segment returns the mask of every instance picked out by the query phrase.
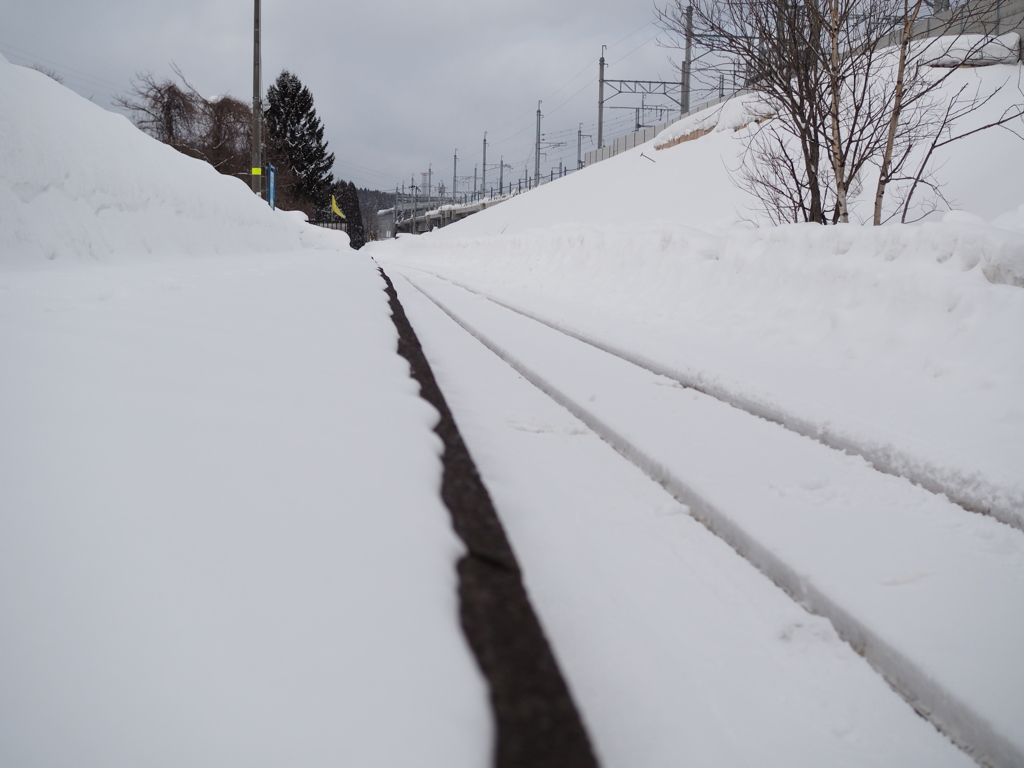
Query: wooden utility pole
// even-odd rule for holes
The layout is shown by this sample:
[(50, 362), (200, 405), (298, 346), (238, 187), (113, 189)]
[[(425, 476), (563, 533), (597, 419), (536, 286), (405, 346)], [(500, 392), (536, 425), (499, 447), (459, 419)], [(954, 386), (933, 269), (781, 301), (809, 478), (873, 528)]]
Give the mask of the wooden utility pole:
[(262, 198), (262, 129), (261, 82), (261, 0), (254, 0), (254, 49), (253, 94), (252, 148), (251, 167), (252, 191)]

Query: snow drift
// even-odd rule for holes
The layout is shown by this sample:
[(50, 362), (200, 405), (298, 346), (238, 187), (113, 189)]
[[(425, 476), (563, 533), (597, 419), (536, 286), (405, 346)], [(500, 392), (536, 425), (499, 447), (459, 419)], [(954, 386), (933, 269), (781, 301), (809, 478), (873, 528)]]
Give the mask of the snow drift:
[(0, 55), (0, 221), (0, 258), (7, 262), (79, 258), (108, 259), (130, 254), (262, 253), (295, 249), (319, 243), (336, 247), (344, 242), (344, 235), (322, 233), (270, 210), (241, 180), (221, 175), (206, 163), (188, 157), (140, 132), (124, 117), (103, 110), (38, 71), (12, 65)]
[(99, 768), (146, 766), (479, 766), (487, 762), (491, 729), (485, 686), (458, 626), (455, 561), (464, 552), (440, 498), (435, 411), (422, 400), (397, 347), (384, 285), (372, 262), (350, 250), (345, 235), (311, 227), (293, 215), (274, 213), (242, 183), (175, 152), (36, 72), (0, 62), (0, 649), (0, 765)]
[[(1024, 528), (1024, 407), (1024, 186), (1024, 177), (1004, 170), (1024, 166), (1024, 141), (1007, 130), (989, 130), (948, 146), (938, 162), (949, 195), (963, 207), (912, 225), (820, 227), (816, 225), (754, 226), (750, 200), (729, 178), (762, 106), (747, 97), (687, 119), (649, 143), (425, 236), (374, 246), (376, 258), (414, 266), (457, 281), (599, 343), (634, 353), (678, 377), (839, 447), (848, 447), (874, 463)], [(987, 122), (1019, 99), (1020, 64), (954, 72), (944, 90), (1005, 88), (959, 128)], [(654, 148), (697, 130), (710, 133), (660, 151)]]

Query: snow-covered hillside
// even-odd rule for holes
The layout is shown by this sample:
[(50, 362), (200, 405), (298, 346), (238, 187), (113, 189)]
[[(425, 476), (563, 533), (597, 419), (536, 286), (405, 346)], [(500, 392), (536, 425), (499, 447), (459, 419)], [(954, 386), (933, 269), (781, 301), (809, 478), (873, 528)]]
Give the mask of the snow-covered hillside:
[[(916, 225), (822, 227), (813, 225), (753, 226), (747, 195), (731, 182), (729, 170), (737, 165), (751, 110), (741, 102), (688, 120), (647, 144), (427, 235), (374, 246), (376, 258), (429, 270), (557, 322), (586, 337), (655, 361), (682, 378), (867, 458), (878, 466), (906, 474), (973, 507), (1024, 526), (1024, 176), (1007, 170), (1024, 166), (1024, 141), (1004, 128), (990, 130), (950, 146), (940, 163), (948, 194), (964, 208)], [(1016, 83), (1022, 67), (999, 65), (959, 72), (946, 86), (952, 92), (970, 80), (986, 88), (1009, 83), (974, 121), (987, 120), (1020, 98)], [(710, 126), (721, 128), (700, 138), (658, 151), (675, 135)]]
[(297, 224), (291, 216), (273, 212), (253, 196), (243, 180), (225, 177), (203, 162), (191, 159), (141, 133), (127, 119), (99, 108), (40, 72), (12, 65), (0, 56), (0, 104), (0, 258), (3, 262), (90, 258), (102, 261), (143, 254), (263, 253), (302, 248), (302, 240), (338, 247), (338, 235), (327, 236)]
[[(534, 590), (559, 645), (581, 649), (567, 664), (616, 764), (674, 765), (698, 753), (699, 764), (795, 764), (807, 759), (786, 737), (758, 756), (732, 753), (734, 738), (696, 714), (630, 742), (653, 721), (686, 705), (678, 691), (701, 673), (685, 668), (680, 652), (714, 667), (733, 637), (714, 611), (686, 608), (687, 628), (670, 629), (673, 611), (718, 578), (668, 576), (675, 559), (656, 555), (670, 534), (661, 514), (636, 511), (628, 526), (614, 517), (643, 504), (611, 501), (630, 480), (609, 470), (576, 480), (568, 438), (562, 458), (530, 459), (548, 448), (541, 440), (515, 454), (494, 436), (515, 444), (520, 430), (573, 435), (595, 432), (800, 603), (830, 622), (916, 708), (983, 762), (1016, 767), (1024, 754), (1024, 731), (1011, 713), (1024, 707), (1024, 670), (1014, 649), (1024, 642), (1024, 620), (1019, 612), (1024, 563), (1024, 177), (1006, 170), (1024, 166), (1024, 140), (1001, 128), (952, 144), (939, 162), (947, 196), (961, 207), (909, 225), (756, 225), (753, 202), (730, 180), (758, 107), (739, 98), (723, 108), (688, 118), (649, 143), (429, 234), (371, 245), (371, 254), (403, 278), (399, 293), (414, 309), (414, 323), (461, 326), (524, 379), (579, 418), (574, 425), (526, 419), (510, 401), (515, 377), (499, 385), (481, 358), (471, 385), (458, 375), (459, 362), (473, 353), (441, 338), (426, 350), (442, 360), (442, 384), (461, 393), (454, 408), (504, 509), (523, 510), (509, 524), (528, 544), (528, 572), (549, 574)], [(957, 71), (946, 84), (945, 96), (965, 86), (985, 92), (1009, 84), (960, 128), (981, 124), (1019, 103), (1020, 64)], [(591, 581), (627, 582), (618, 605), (635, 593), (662, 609), (655, 622), (642, 611), (588, 609)], [(670, 652), (652, 646), (647, 663), (659, 669), (642, 687), (643, 663), (618, 676), (605, 672), (614, 648), (642, 646), (648, 637), (674, 637)], [(857, 474), (845, 480), (767, 437), (795, 432)], [(636, 700), (627, 716), (601, 693), (612, 683)], [(875, 758), (836, 751), (816, 762), (866, 764)], [(568, 549), (584, 578), (553, 577)], [(881, 762), (931, 764), (936, 758), (889, 756)], [(789, 699), (769, 730), (787, 732)], [(711, 709), (736, 699), (723, 692), (707, 695)], [(750, 702), (774, 686), (763, 679), (749, 689)], [(700, 130), (708, 134), (661, 149), (674, 138)], [(854, 218), (865, 216), (867, 193), (853, 202)], [(734, 434), (728, 420), (744, 412), (746, 427)], [(770, 703), (752, 704), (763, 722)], [(901, 479), (882, 492), (885, 473)], [(869, 741), (867, 721), (852, 729)], [(987, 587), (973, 581), (992, 568)], [(510, 478), (508, 465), (531, 467)]]

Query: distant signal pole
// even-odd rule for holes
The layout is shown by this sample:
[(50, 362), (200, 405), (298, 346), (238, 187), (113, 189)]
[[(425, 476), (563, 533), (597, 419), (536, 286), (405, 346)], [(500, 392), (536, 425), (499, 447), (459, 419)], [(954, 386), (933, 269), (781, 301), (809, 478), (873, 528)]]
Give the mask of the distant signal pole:
[(535, 164), (535, 170), (534, 177), (539, 187), (540, 182), (540, 167), (541, 145), (541, 121), (542, 117), (541, 108), (542, 101), (539, 100), (536, 116), (537, 125), (536, 126)]
[(577, 162), (577, 170), (582, 169), (583, 165), (582, 160), (582, 138), (592, 138), (592, 136), (582, 134), (582, 130), (583, 124), (580, 122), (578, 132), (578, 139)]
[(604, 85), (605, 79), (604, 75), (606, 64), (604, 54), (607, 46), (602, 45), (602, 53), (599, 62), (599, 97), (597, 149), (603, 148), (603, 120), (604, 98)]
[(262, 159), (261, 154), (262, 138), (261, 73), (261, 0), (254, 0), (254, 55), (253, 78), (253, 110), (251, 170), (252, 190), (258, 196), (262, 197)]

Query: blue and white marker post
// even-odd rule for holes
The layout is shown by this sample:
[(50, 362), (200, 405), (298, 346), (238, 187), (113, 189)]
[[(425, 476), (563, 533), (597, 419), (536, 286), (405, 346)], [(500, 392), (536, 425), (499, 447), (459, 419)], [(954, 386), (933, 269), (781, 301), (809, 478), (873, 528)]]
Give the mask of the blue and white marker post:
[(268, 184), (267, 197), (269, 205), (272, 210), (276, 210), (276, 167), (268, 163)]

